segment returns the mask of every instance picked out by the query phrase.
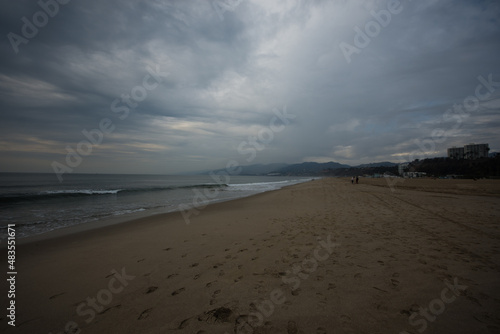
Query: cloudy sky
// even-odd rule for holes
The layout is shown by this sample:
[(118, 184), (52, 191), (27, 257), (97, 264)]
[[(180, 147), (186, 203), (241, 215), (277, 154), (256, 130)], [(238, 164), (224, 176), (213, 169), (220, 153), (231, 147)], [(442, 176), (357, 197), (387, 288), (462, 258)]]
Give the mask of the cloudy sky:
[(61, 171), (78, 173), (158, 173), (167, 174), (224, 167), (230, 160), (242, 165), (273, 162), (334, 161), (352, 165), (380, 161), (403, 161), (414, 158), (445, 156), (447, 147), (489, 142), (491, 151), (500, 151), (500, 5), (499, 1), (404, 0), (399, 1), (295, 0), (178, 0), (61, 0), (23, 1), (2, 1), (0, 15), (2, 37), (0, 57), (0, 171), (45, 172)]

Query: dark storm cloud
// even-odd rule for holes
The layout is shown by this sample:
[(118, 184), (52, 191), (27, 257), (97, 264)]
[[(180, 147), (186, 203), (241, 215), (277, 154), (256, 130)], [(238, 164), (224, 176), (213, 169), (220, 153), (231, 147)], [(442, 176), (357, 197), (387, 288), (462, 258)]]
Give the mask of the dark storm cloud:
[[(462, 104), (468, 96), (474, 96), (480, 78), (500, 83), (500, 25), (499, 21), (500, 5), (494, 1), (332, 1), (289, 0), (228, 2), (226, 9), (208, 1), (73, 1), (58, 5), (57, 12), (34, 36), (14, 47), (8, 37), (10, 32), (22, 37), (23, 17), (30, 21), (42, 8), (36, 2), (20, 1), (3, 4), (0, 13), (0, 30), (4, 37), (0, 47), (0, 97), (2, 170), (50, 171), (53, 160), (64, 164), (67, 145), (74, 148), (84, 137), (81, 130), (98, 128), (102, 119), (109, 118), (115, 127), (73, 171), (78, 172), (133, 172), (172, 173), (189, 170), (221, 167), (230, 159), (247, 162), (238, 149), (242, 143), (264, 131), (275, 114), (272, 109), (285, 107), (295, 118), (262, 149), (251, 163), (264, 162), (336, 161), (353, 164), (375, 161), (405, 159), (438, 129), (449, 132), (437, 142), (429, 156), (444, 155), (446, 147), (474, 142), (488, 142), (493, 150), (499, 150), (499, 86), (458, 124), (442, 117), (453, 105)], [(366, 27), (379, 23), (379, 31), (370, 33), (368, 44), (361, 47), (356, 43), (357, 28), (366, 33)], [(161, 82), (153, 89), (144, 90), (144, 82), (152, 84), (151, 71), (157, 71)], [(340, 46), (343, 42), (359, 50), (347, 57)], [(129, 108), (126, 118), (111, 107), (116, 99), (122, 108)], [(131, 102), (131, 96), (145, 91), (148, 96)], [(382, 16), (395, 4), (398, 9), (388, 18)], [(41, 1), (54, 10), (55, 0)]]

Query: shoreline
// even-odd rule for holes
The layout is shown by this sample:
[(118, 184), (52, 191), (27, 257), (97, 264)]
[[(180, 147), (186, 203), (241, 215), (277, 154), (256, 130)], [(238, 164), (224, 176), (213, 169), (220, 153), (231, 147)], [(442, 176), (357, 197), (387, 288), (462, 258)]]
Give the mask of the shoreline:
[[(497, 196), (477, 196), (478, 191), (469, 189), (470, 195), (422, 191), (417, 189), (433, 186), (432, 180), (404, 183), (393, 192), (376, 180), (360, 179), (360, 184), (352, 186), (346, 178), (326, 178), (233, 200), (209, 205), (186, 226), (179, 212), (166, 213), (60, 237), (22, 244), (17, 249), (16, 301), (18, 308), (17, 328), (13, 328), (2, 322), (2, 333), (58, 332), (79, 329), (83, 333), (159, 333), (235, 333), (285, 333), (382, 333), (419, 332), (425, 325), (428, 332), (493, 332), (500, 328), (500, 253), (499, 200)], [(418, 313), (424, 308), (432, 311), (428, 319)], [(454, 191), (459, 183), (448, 183), (445, 190)], [(500, 182), (495, 182), (488, 186), (500, 190)], [(438, 188), (444, 184), (433, 183)]]
[[(77, 224), (63, 227), (53, 230), (17, 239), (17, 244), (21, 245), (36, 242), (43, 241), (47, 239), (51, 239), (63, 237), (70, 235), (108, 227), (110, 226), (131, 223), (152, 217), (177, 213), (183, 211), (178, 207), (167, 212), (157, 212), (159, 211), (163, 211), (163, 209), (148, 209), (138, 212), (131, 213), (99, 219), (95, 221)], [(243, 197), (215, 199), (209, 201), (206, 206), (210, 206), (215, 204), (229, 202), (263, 194), (269, 192), (278, 191), (285, 188), (293, 186), (297, 184), (287, 185), (281, 188), (257, 193), (250, 195), (243, 196)], [(316, 180), (317, 178), (298, 183), (298, 184), (310, 182)], [(2, 249), (8, 245), (0, 245), (0, 249)], [(203, 211), (203, 209), (194, 209)]]

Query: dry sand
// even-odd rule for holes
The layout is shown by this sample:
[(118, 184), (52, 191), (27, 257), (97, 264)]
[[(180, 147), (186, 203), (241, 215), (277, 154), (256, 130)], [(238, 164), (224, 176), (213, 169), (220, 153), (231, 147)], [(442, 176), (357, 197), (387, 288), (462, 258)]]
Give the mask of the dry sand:
[[(361, 179), (359, 185), (351, 185), (350, 180), (329, 178), (207, 207), (187, 225), (179, 213), (156, 216), (121, 224), (17, 246), (16, 328), (9, 327), (5, 314), (1, 315), (1, 333), (65, 333), (112, 333), (394, 333), (500, 333), (500, 181), (432, 180), (407, 180), (390, 189), (385, 179)], [(6, 268), (4, 255), (1, 267)]]

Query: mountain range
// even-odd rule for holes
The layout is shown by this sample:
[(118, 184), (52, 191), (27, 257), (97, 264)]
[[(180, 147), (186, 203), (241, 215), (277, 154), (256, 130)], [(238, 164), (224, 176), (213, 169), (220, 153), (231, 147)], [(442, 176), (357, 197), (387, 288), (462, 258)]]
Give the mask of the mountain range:
[[(352, 168), (356, 169), (380, 167), (393, 167), (398, 165), (392, 162), (382, 162), (358, 165), (356, 166), (352, 166), (331, 161), (326, 163), (306, 162), (295, 164), (278, 163), (268, 164), (258, 164), (243, 166), (241, 166), (241, 171), (238, 175), (320, 175), (326, 171), (330, 171), (338, 169), (348, 169)], [(210, 171), (216, 173), (224, 171), (224, 169)], [(208, 174), (208, 172), (204, 172), (201, 174)]]

